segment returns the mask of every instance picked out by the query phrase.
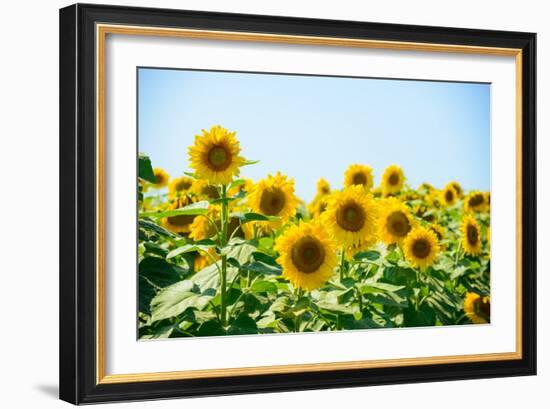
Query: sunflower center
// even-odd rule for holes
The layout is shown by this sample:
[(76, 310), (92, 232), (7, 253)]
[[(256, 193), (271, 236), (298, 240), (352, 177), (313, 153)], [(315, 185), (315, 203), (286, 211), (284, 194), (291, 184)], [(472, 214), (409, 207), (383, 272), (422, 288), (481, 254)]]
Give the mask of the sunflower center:
[(404, 213), (400, 211), (397, 211), (390, 214), (387, 219), (387, 225), (388, 229), (392, 235), (402, 237), (406, 236), (411, 229), (411, 227), (408, 219)]
[(453, 192), (451, 190), (447, 190), (445, 194), (445, 200), (448, 202), (452, 202), (454, 198)]
[(470, 206), (474, 207), (482, 204), (484, 200), (483, 196), (481, 194), (477, 194), (473, 196), (469, 201)]
[(324, 186), (325, 187), (322, 187), (321, 191), (323, 194), (327, 194), (330, 193), (330, 189), (328, 187)]
[(190, 188), (191, 187), (191, 183), (187, 180), (182, 180), (184, 181), (179, 181), (176, 186), (176, 190), (179, 191), (186, 190)]
[(415, 240), (412, 246), (412, 251), (415, 256), (416, 257), (422, 259), (427, 257), (430, 254), (431, 246), (427, 239), (421, 238), (416, 240)]
[(168, 220), (170, 224), (180, 227), (188, 225), (192, 223), (195, 217), (196, 216), (186, 215), (177, 215), (179, 216), (174, 216), (168, 217)]
[(352, 180), (354, 185), (366, 185), (367, 183), (367, 179), (364, 173), (359, 172), (354, 174)]
[(222, 171), (228, 168), (231, 162), (232, 156), (231, 154), (225, 147), (220, 145), (216, 145), (211, 148), (208, 152), (207, 157), (208, 161), (208, 165), (212, 170), (217, 171)]
[(481, 313), (484, 317), (483, 318), (489, 319), (490, 315), (490, 302), (487, 301), (482, 298), (479, 298), (476, 304), (476, 310)]
[(357, 203), (353, 201), (350, 201), (339, 208), (336, 215), (337, 224), (343, 229), (348, 231), (357, 232), (364, 226), (366, 217), (365, 213), (362, 207)]
[(286, 197), (284, 193), (281, 189), (277, 188), (271, 188), (263, 191), (260, 202), (260, 209), (262, 213), (269, 216), (273, 216), (278, 215), (285, 205), (286, 201)]
[(398, 184), (400, 179), (398, 174), (396, 173), (392, 173), (389, 177), (388, 181), (390, 185), (396, 185)]
[(219, 198), (219, 192), (217, 188), (213, 185), (206, 185), (201, 189), (201, 193), (208, 197), (212, 199), (216, 199)]
[(306, 236), (299, 239), (293, 246), (291, 252), (291, 258), (294, 265), (300, 272), (307, 274), (313, 273), (319, 269), (325, 260), (325, 251), (321, 243), (317, 238), (310, 236)]
[(477, 245), (478, 241), (479, 235), (478, 231), (476, 227), (472, 225), (468, 225), (467, 230), (467, 239), (469, 244), (473, 246)]

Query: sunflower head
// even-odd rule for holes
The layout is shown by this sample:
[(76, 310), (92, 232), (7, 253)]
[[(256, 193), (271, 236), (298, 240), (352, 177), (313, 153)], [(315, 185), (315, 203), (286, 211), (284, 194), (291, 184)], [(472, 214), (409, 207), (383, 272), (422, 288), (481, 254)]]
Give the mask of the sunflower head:
[(418, 187), (417, 191), (422, 195), (426, 195), (433, 191), (435, 189), (430, 183), (424, 182)]
[(213, 263), (213, 259), (217, 260), (219, 257), (213, 248), (209, 248), (207, 251), (208, 254), (202, 253), (196, 253), (194, 260), (194, 271), (197, 272), (205, 268)]
[(254, 212), (263, 214), (269, 216), (276, 216), (280, 218), (280, 222), (284, 223), (290, 219), (296, 213), (296, 209), (298, 204), (298, 200), (294, 193), (294, 180), (289, 178), (278, 171), (275, 176), (271, 175), (255, 184), (248, 196), (248, 204)]
[(467, 212), (484, 212), (487, 208), (486, 198), (484, 194), (478, 191), (471, 191), (464, 200), (464, 210)]
[(239, 175), (241, 166), (245, 163), (245, 159), (239, 155), (241, 150), (240, 145), (235, 136), (237, 132), (230, 132), (226, 129), (218, 125), (211, 127), (210, 131), (202, 130), (202, 134), (195, 136), (194, 144), (188, 148), (190, 164), (199, 178), (204, 179), (213, 184), (229, 184), (234, 176)]
[(453, 206), (456, 202), (458, 198), (458, 195), (455, 189), (452, 184), (447, 184), (443, 190), (441, 192), (440, 202), (445, 206), (448, 207)]
[(220, 198), (220, 192), (216, 186), (204, 180), (195, 180), (192, 186), (191, 191), (193, 193), (201, 200), (212, 200)]
[(312, 218), (316, 218), (320, 217), (322, 213), (326, 210), (330, 196), (328, 195), (317, 195), (314, 199), (308, 206), (308, 211), (310, 215)]
[(321, 216), (323, 223), (333, 235), (340, 246), (350, 246), (354, 245), (360, 241), (373, 242), (377, 240), (378, 226), (377, 227), (378, 210), (378, 206), (371, 194), (367, 194), (362, 186), (353, 185), (340, 192), (336, 192), (331, 195), (326, 209)]
[(309, 291), (319, 288), (330, 279), (337, 264), (336, 245), (320, 224), (315, 222), (305, 223), (301, 221), (299, 224), (290, 226), (276, 241), (275, 248), (280, 255), (277, 260), (283, 270), (282, 275), (296, 287)]
[(171, 180), (168, 187), (169, 193), (169, 198), (173, 198), (179, 195), (179, 194), (188, 192), (193, 186), (194, 179), (186, 176), (180, 176), (182, 177), (175, 178)]
[(198, 241), (214, 237), (217, 233), (220, 227), (220, 222), (219, 222), (221, 210), (220, 211), (220, 206), (214, 205), (210, 205), (207, 214), (203, 216), (203, 215), (196, 216), (191, 225), (190, 226), (190, 230), (189, 237), (193, 240)]
[(440, 246), (434, 232), (423, 227), (417, 227), (408, 234), (403, 243), (403, 250), (406, 258), (412, 266), (423, 270), (432, 265), (436, 260), (440, 251)]
[(156, 179), (156, 183), (152, 185), (157, 188), (161, 188), (167, 186), (169, 182), (170, 178), (168, 174), (164, 169), (160, 168), (154, 168), (153, 171), (154, 175)]
[(471, 214), (466, 214), (463, 218), (461, 226), (462, 240), (462, 245), (466, 253), (470, 255), (478, 255), (482, 252), (481, 241), (481, 237), (480, 228), (475, 218)]
[(468, 292), (465, 297), (464, 302), (464, 311), (467, 317), (475, 324), (485, 324), (490, 322), (490, 296), (482, 296), (476, 293)]
[[(166, 228), (171, 231), (178, 233), (189, 233), (191, 225), (197, 216), (185, 215), (178, 215), (176, 216), (165, 217), (161, 220), (161, 224)], [(177, 209), (182, 208), (194, 202), (193, 197), (188, 195), (181, 195), (173, 200), (168, 207), (169, 210), (173, 210)]]
[(380, 200), (380, 216), (379, 220), (380, 238), (385, 244), (401, 243), (409, 233), (416, 225), (415, 221), (406, 205), (402, 202), (392, 197), (386, 199)]
[(319, 178), (317, 182), (317, 196), (327, 195), (330, 194), (331, 190), (329, 182), (325, 179), (323, 178)]
[(349, 187), (355, 185), (359, 185), (364, 187), (368, 192), (373, 186), (374, 182), (372, 173), (372, 169), (370, 166), (358, 164), (352, 164), (346, 169), (344, 176), (344, 187)]
[(382, 178), (382, 189), (385, 196), (397, 193), (402, 189), (404, 184), (405, 178), (403, 171), (399, 166), (393, 164), (387, 167), (384, 171)]
[(453, 181), (449, 183), (448, 186), (452, 187), (455, 191), (458, 198), (461, 199), (463, 198), (464, 193), (462, 188), (460, 184), (456, 181)]

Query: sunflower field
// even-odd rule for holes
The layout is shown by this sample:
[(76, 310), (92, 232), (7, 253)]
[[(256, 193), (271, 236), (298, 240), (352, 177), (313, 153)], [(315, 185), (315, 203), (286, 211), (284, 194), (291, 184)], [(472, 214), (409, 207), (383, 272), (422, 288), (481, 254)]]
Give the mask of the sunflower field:
[(236, 134), (218, 125), (196, 136), (188, 151), (189, 172), (173, 177), (154, 165), (146, 154), (139, 154), (138, 197), (138, 232), (139, 292), (138, 319), (140, 339), (325, 331), (448, 325), (481, 324), (490, 322), (490, 193), (477, 191), (465, 192), (457, 181), (451, 181), (441, 189), (425, 183), (415, 189), (407, 184), (404, 171), (397, 165), (389, 165), (381, 175), (379, 184), (375, 186), (373, 168), (364, 164), (351, 164), (342, 174), (342, 187), (335, 189), (323, 178), (318, 179), (316, 197), (308, 204), (296, 196), (292, 176), (276, 172), (256, 181), (240, 178), (240, 168), (257, 163), (244, 158)]

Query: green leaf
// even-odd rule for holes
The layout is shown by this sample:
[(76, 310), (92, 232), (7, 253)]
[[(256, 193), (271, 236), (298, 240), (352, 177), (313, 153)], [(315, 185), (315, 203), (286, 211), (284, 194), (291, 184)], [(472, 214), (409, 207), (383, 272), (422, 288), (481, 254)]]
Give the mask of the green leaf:
[(404, 310), (404, 325), (407, 327), (432, 326), (434, 326), (436, 321), (435, 316), (435, 311), (426, 304), (424, 304), (417, 310), (412, 306)]
[(372, 250), (369, 251), (361, 252), (360, 252), (356, 254), (354, 258), (357, 260), (366, 259), (372, 261), (378, 260), (381, 256), (380, 252)]
[(246, 180), (244, 179), (237, 179), (230, 183), (227, 189), (228, 191), (232, 189), (245, 184), (246, 182)]
[(369, 282), (368, 279), (366, 283), (359, 286), (360, 289), (363, 294), (369, 293), (392, 292), (396, 292), (406, 287), (403, 286), (398, 286), (386, 283), (380, 282)]
[(264, 253), (260, 252), (255, 252), (251, 254), (253, 255), (252, 256), (255, 261), (259, 261), (266, 264), (280, 268), (279, 264), (277, 262), (274, 257), (272, 257)]
[(279, 219), (278, 217), (274, 216), (267, 216), (262, 214), (250, 212), (246, 213), (239, 212), (235, 212), (230, 214), (231, 219), (232, 218), (237, 218), (240, 220), (241, 224), (243, 224), (254, 221), (275, 221)]
[(245, 160), (243, 164), (242, 165), (242, 166), (246, 166), (256, 164), (260, 162), (259, 160), (254, 161), (252, 160)]
[(139, 262), (139, 272), (140, 276), (145, 277), (159, 287), (165, 287), (171, 285), (180, 280), (188, 274), (188, 270), (185, 269), (170, 263), (159, 257), (146, 257)]
[(208, 321), (202, 324), (199, 328), (197, 334), (199, 336), (215, 336), (226, 335), (225, 331), (218, 321), (211, 320), (213, 321)]
[(264, 281), (255, 281), (250, 289), (253, 292), (261, 293), (262, 292), (266, 292), (277, 293), (277, 285), (271, 281), (267, 281), (263, 280)]
[(192, 252), (205, 252), (210, 248), (214, 247), (215, 245), (212, 241), (212, 244), (187, 244), (174, 250), (170, 251), (166, 257), (166, 259), (171, 259), (179, 255)]
[(189, 308), (195, 308), (201, 310), (206, 306), (212, 297), (199, 294), (195, 291), (193, 282), (189, 280), (184, 280), (163, 289), (151, 300), (151, 318), (152, 322), (178, 316)]
[(258, 273), (263, 274), (271, 274), (278, 275), (282, 273), (282, 268), (279, 266), (275, 266), (271, 265), (258, 261), (255, 261), (241, 265), (241, 269)]
[(143, 212), (139, 214), (139, 217), (154, 217), (159, 218), (179, 216), (192, 216), (203, 215), (208, 212), (209, 201), (201, 201), (199, 202), (193, 203), (182, 208), (170, 210), (162, 211), (161, 212), (155, 211)]
[(180, 237), (149, 220), (140, 219), (138, 222), (140, 228), (143, 228), (147, 230), (152, 231), (160, 235), (167, 237), (173, 238), (177, 238), (179, 239)]
[(157, 180), (154, 174), (151, 163), (150, 159), (146, 154), (140, 153), (138, 157), (138, 176), (142, 179), (151, 183), (157, 183)]
[(256, 322), (246, 314), (240, 314), (231, 324), (227, 332), (230, 335), (236, 335), (257, 334), (258, 330)]

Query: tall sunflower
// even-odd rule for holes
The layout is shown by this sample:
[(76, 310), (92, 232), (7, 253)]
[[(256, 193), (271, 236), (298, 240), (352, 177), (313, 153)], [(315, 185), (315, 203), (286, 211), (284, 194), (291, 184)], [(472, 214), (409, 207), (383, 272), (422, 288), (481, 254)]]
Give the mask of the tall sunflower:
[(325, 179), (323, 178), (319, 178), (317, 182), (317, 196), (321, 196), (330, 194), (331, 190), (329, 182)]
[[(175, 216), (166, 217), (161, 220), (161, 224), (166, 228), (171, 231), (178, 233), (189, 233), (191, 225), (195, 219), (196, 216), (186, 215), (179, 215)], [(177, 209), (182, 208), (194, 202), (194, 200), (191, 196), (187, 195), (183, 195), (176, 198), (172, 201), (168, 207), (169, 210), (173, 210)]]
[(177, 196), (181, 193), (185, 193), (191, 189), (193, 185), (194, 179), (186, 176), (181, 176), (171, 180), (168, 187), (169, 195), (170, 198), (173, 198)]
[(402, 189), (404, 184), (405, 178), (403, 171), (399, 166), (393, 164), (387, 167), (384, 171), (382, 178), (382, 191), (385, 196), (397, 193)]
[(372, 173), (372, 169), (370, 166), (358, 164), (352, 164), (346, 169), (344, 176), (344, 187), (349, 187), (355, 185), (362, 185), (368, 192), (373, 186), (374, 182)]
[(482, 249), (481, 244), (481, 237), (480, 228), (476, 220), (472, 215), (466, 214), (463, 218), (461, 226), (462, 240), (462, 245), (466, 253), (470, 255), (479, 255)]
[(436, 260), (440, 251), (440, 246), (434, 232), (423, 227), (417, 227), (408, 234), (403, 243), (403, 250), (406, 258), (411, 265), (422, 270), (432, 265)]
[(467, 292), (464, 301), (464, 310), (467, 317), (475, 324), (487, 324), (490, 320), (490, 296), (482, 296), (476, 293), (471, 292)]
[(392, 197), (386, 199), (380, 200), (380, 216), (379, 220), (380, 236), (381, 240), (386, 244), (401, 243), (407, 235), (415, 226), (415, 222), (407, 206), (397, 199)]
[(196, 135), (194, 144), (188, 148), (190, 162), (190, 166), (195, 170), (197, 176), (214, 184), (229, 184), (234, 176), (239, 175), (241, 166), (245, 163), (245, 159), (239, 155), (241, 150), (240, 145), (235, 136), (237, 132), (230, 132), (226, 129), (218, 125), (211, 127), (210, 131), (202, 130), (202, 135)]
[(276, 240), (275, 249), (280, 255), (277, 260), (283, 270), (282, 275), (296, 287), (309, 291), (319, 288), (329, 280), (337, 263), (336, 246), (333, 240), (318, 222), (305, 223), (301, 221), (298, 225), (292, 225)]
[(153, 171), (154, 175), (156, 179), (156, 183), (152, 185), (157, 188), (161, 188), (167, 186), (169, 182), (170, 178), (168, 174), (164, 169), (160, 168), (154, 168)]
[(486, 210), (486, 200), (484, 194), (478, 191), (471, 191), (464, 200), (464, 210), (467, 212), (482, 212)]
[(456, 190), (454, 186), (450, 183), (445, 186), (445, 187), (441, 192), (441, 202), (447, 207), (453, 206), (456, 202), (458, 198), (458, 195)]
[(295, 215), (298, 202), (298, 200), (294, 193), (294, 180), (289, 178), (278, 171), (275, 176), (270, 175), (266, 178), (259, 181), (252, 189), (248, 196), (248, 204), (254, 212), (260, 213), (269, 216), (276, 216), (280, 218), (280, 223), (284, 223)]
[(346, 247), (354, 245), (360, 241), (371, 243), (377, 241), (377, 230), (378, 206), (371, 194), (367, 194), (362, 186), (354, 185), (343, 190), (332, 194), (329, 200), (327, 208), (321, 217), (324, 224), (334, 236), (338, 244)]

